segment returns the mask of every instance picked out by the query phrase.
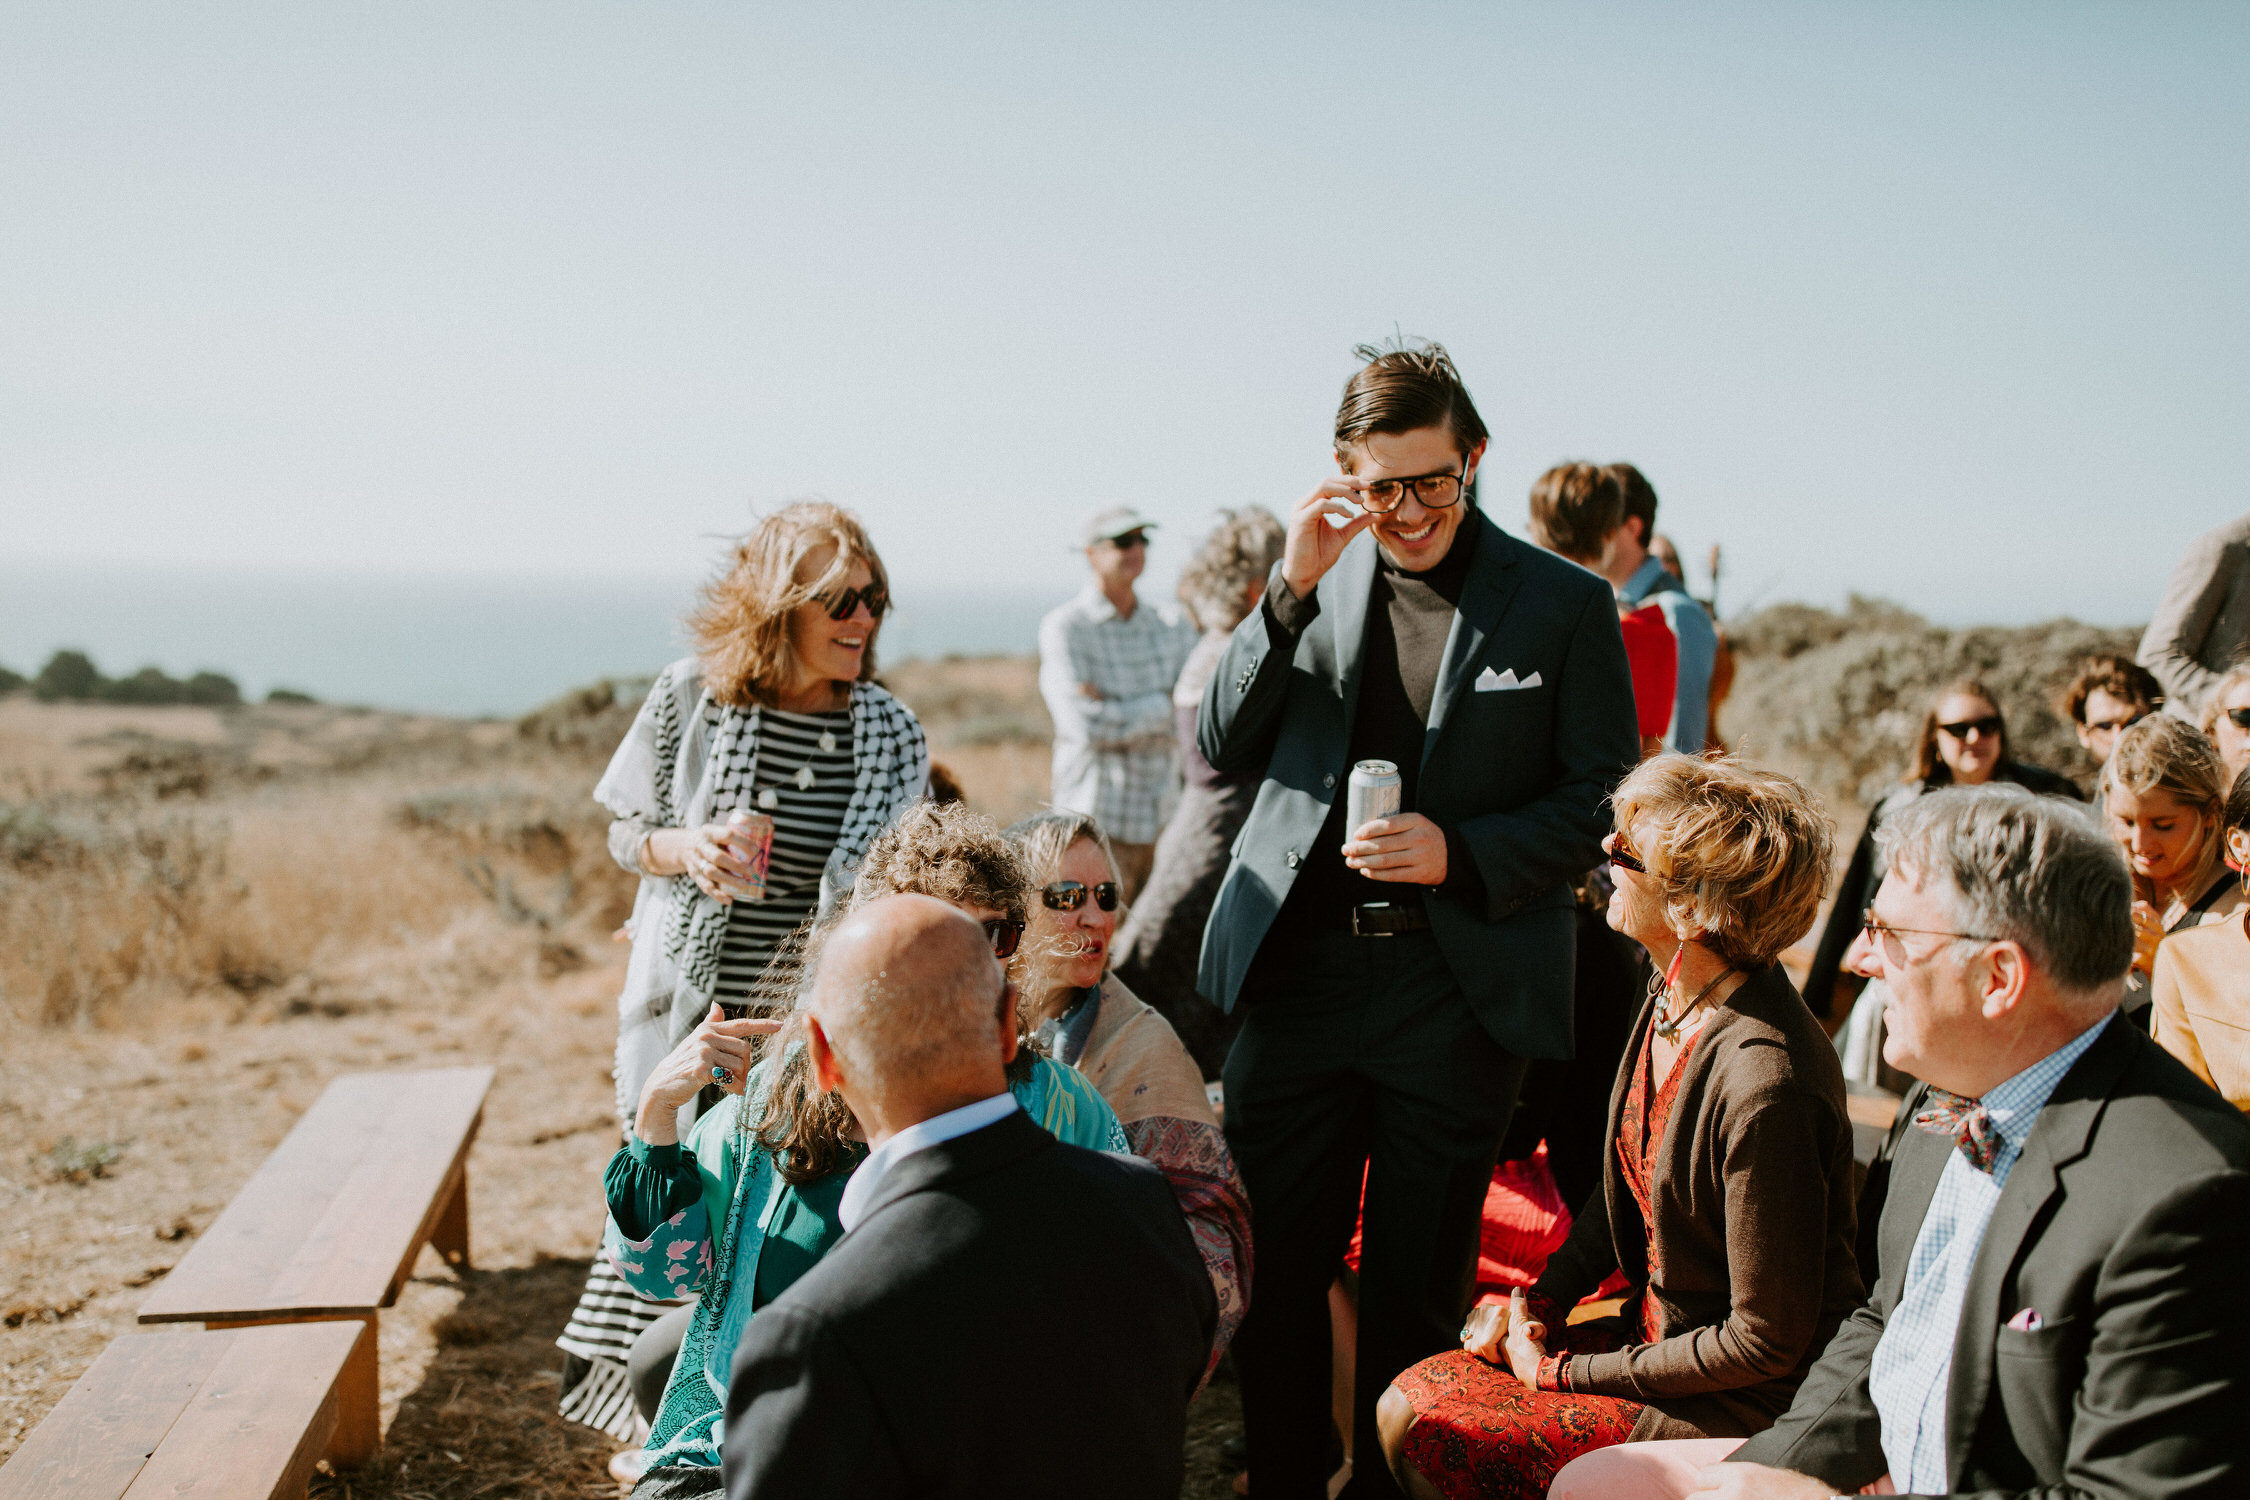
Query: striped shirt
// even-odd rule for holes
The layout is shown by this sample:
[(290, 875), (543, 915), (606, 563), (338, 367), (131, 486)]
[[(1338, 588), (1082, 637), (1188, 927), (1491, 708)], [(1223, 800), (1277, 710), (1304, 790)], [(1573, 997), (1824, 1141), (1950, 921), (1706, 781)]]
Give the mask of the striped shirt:
[[(1130, 618), (1121, 617), (1096, 583), (1089, 583), (1078, 596), (1044, 616), (1040, 628), (1040, 687), (1053, 724), (1050, 801), (1056, 808), (1094, 815), (1112, 839), (1130, 843), (1153, 843), (1171, 812), (1180, 782), (1171, 691), (1198, 636), (1177, 612), (1141, 601)], [(1099, 691), (1100, 698), (1087, 698), (1083, 686)]]
[(1902, 1494), (1948, 1493), (1946, 1413), (1951, 1363), (1970, 1273), (2006, 1181), (2052, 1091), (2114, 1017), (2110, 1015), (2049, 1055), (1989, 1090), (1981, 1098), (2000, 1141), (1990, 1174), (1978, 1171), (1958, 1148), (1950, 1152), (1911, 1252), (1899, 1302), (1888, 1318), (1870, 1363), (1869, 1392), (1881, 1420), (1881, 1441), (1893, 1485)]
[[(824, 867), (841, 831), (853, 788), (852, 722), (849, 711), (801, 715), (765, 707), (760, 711), (757, 777), (741, 807), (773, 817), (775, 832), (764, 901), (734, 901), (719, 956), (714, 998), (733, 1004), (746, 998), (778, 946), (815, 913)], [(714, 705), (709, 711), (714, 727), (723, 710)], [(800, 771), (810, 771), (810, 786), (804, 786)], [(776, 805), (766, 806), (763, 798), (770, 790)]]

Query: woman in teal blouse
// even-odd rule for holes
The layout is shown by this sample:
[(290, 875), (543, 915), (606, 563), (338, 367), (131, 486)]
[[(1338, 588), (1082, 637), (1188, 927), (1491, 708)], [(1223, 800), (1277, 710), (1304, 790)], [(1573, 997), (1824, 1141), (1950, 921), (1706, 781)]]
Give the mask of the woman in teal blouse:
[[(720, 1493), (721, 1428), (731, 1356), (750, 1317), (811, 1267), (842, 1234), (836, 1213), (845, 1183), (866, 1152), (841, 1101), (814, 1089), (796, 1037), (784, 1034), (753, 1064), (754, 1038), (797, 1027), (769, 1020), (726, 1021), (715, 1005), (709, 1017), (658, 1067), (643, 1089), (633, 1135), (610, 1162), (604, 1180), (610, 1215), (604, 1249), (619, 1275), (642, 1296), (668, 1301), (701, 1294), (646, 1443), (648, 1459), (632, 1500), (666, 1500)], [(1114, 1112), (1080, 1073), (1045, 1057), (1035, 1057), (1010, 1088), (1020, 1106), (1060, 1140), (1093, 1149), (1124, 1152), (1129, 1148)], [(697, 1121), (683, 1145), (675, 1130), (678, 1109), (715, 1078), (729, 1096)], [(1004, 914), (957, 901), (973, 914), (1008, 930)]]

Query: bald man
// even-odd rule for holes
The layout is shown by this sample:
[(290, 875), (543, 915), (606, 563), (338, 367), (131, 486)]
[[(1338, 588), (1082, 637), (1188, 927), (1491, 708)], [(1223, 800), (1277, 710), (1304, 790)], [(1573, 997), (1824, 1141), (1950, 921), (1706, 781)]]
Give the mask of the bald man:
[(860, 908), (830, 935), (816, 961), (806, 1043), (816, 1082), (843, 1097), (864, 1129), (872, 1151), (849, 1183), (838, 1212), (847, 1232), (823, 1260), (751, 1319), (736, 1355), (728, 1397), (723, 1466), (729, 1500), (808, 1496), (1176, 1497), (1183, 1483), (1185, 1407), (1202, 1374), (1217, 1318), (1211, 1285), (1166, 1180), (1145, 1162), (1064, 1145), (1017, 1110), (1003, 1071), (1015, 1051), (1014, 996), (979, 924), (944, 901), (902, 894)]

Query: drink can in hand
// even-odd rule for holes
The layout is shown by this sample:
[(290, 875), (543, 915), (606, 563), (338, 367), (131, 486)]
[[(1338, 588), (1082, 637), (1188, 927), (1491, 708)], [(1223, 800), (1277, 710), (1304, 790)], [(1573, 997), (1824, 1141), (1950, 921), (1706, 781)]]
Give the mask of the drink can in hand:
[(1402, 804), (1402, 780), (1395, 764), (1381, 760), (1367, 760), (1356, 763), (1350, 775), (1348, 786), (1347, 816), (1344, 832), (1348, 842), (1366, 822), (1398, 814)]
[(739, 899), (762, 902), (765, 898), (774, 831), (774, 820), (768, 815), (737, 810), (728, 819), (729, 836), (728, 842), (737, 859), (750, 868), (748, 877), (733, 877), (729, 883), (735, 887)]

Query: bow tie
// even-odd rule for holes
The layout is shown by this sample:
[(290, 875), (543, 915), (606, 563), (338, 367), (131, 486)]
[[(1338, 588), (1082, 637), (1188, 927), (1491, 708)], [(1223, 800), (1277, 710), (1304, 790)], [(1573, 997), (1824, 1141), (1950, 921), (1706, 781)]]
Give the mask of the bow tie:
[(1912, 1119), (1917, 1128), (1952, 1137), (1971, 1167), (1990, 1175), (2003, 1139), (1992, 1124), (1987, 1109), (1979, 1099), (1958, 1095), (1933, 1085), (1929, 1089), (1924, 1106)]

